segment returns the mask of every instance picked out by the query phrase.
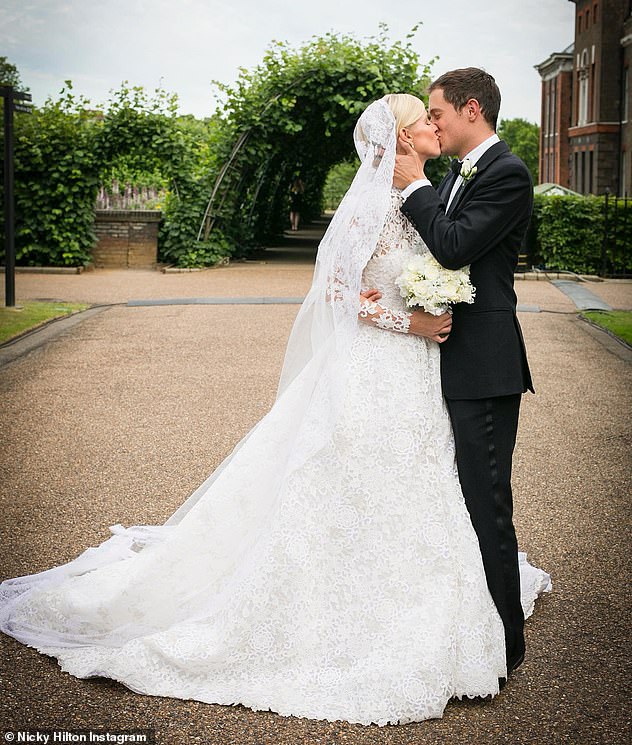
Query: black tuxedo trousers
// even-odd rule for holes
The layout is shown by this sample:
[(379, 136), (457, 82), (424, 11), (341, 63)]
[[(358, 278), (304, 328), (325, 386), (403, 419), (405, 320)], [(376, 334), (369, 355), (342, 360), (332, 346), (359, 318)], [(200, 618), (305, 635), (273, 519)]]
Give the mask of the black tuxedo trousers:
[(454, 432), (459, 476), (467, 508), (478, 537), (488, 586), (504, 626), (507, 659), (509, 664), (525, 652), (523, 629), (524, 622), (520, 596), (517, 541), (513, 521), (513, 501), (511, 485), (512, 458), (517, 432), (521, 394), (492, 398), (468, 400), (446, 400)]

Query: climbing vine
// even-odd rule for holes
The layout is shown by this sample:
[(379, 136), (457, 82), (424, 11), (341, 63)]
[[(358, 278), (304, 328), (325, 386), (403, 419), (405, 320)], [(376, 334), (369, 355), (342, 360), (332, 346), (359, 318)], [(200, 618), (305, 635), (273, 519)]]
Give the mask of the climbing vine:
[(370, 102), (390, 92), (424, 93), (433, 60), (423, 65), (412, 41), (417, 27), (402, 41), (389, 41), (387, 27), (381, 26), (378, 35), (367, 39), (333, 33), (313, 38), (296, 49), (283, 42), (272, 42), (261, 63), (251, 70), (242, 69), (234, 85), (216, 84), (219, 101), (217, 113), (203, 121), (177, 115), (177, 97), (158, 88), (152, 94), (124, 82), (105, 105), (96, 107), (74, 95), (69, 81), (57, 101), (49, 100), (29, 117), (19, 117), (16, 122), (17, 263), (79, 265), (89, 262), (94, 241), (93, 220), (98, 187), (128, 173), (159, 184), (164, 195), (163, 216), (159, 237), (159, 260), (183, 266), (202, 266), (245, 255), (252, 247), (264, 244), (286, 228), (289, 184), (299, 173), (305, 186), (303, 216), (308, 219), (320, 213), (324, 205), (323, 190), (330, 169), (337, 163), (354, 161), (352, 134), (357, 117)]
[(31, 115), (15, 114), (15, 157), (16, 259), (18, 264), (35, 265), (79, 265), (89, 262), (94, 242), (94, 204), (99, 177), (99, 161), (96, 144), (97, 125), (94, 112), (90, 111), (85, 100), (74, 96), (71, 87), (67, 85), (57, 101), (48, 100), (43, 107), (35, 109)]
[(317, 37), (295, 50), (283, 42), (273, 42), (259, 65), (251, 70), (243, 70), (233, 86), (218, 85), (222, 98), (220, 135), (218, 142), (221, 161), (231, 167), (217, 174), (198, 236), (202, 241), (224, 239), (239, 252), (268, 241), (285, 227), (289, 184), (299, 174), (305, 186), (303, 211), (307, 219), (319, 213), (323, 206), (323, 188), (331, 166), (354, 157), (352, 134), (358, 116), (370, 102), (390, 92), (409, 92), (421, 95), (426, 87), (431, 63), (423, 65), (411, 43), (416, 27), (404, 42), (389, 42), (387, 28), (382, 26), (379, 35), (365, 40), (333, 33)]

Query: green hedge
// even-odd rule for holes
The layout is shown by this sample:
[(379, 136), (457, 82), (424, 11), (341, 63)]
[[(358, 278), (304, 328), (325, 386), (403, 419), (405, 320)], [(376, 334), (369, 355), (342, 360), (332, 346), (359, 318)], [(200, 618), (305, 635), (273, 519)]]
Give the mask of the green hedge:
[[(90, 262), (96, 239), (94, 231), (94, 211), (99, 185), (120, 174), (134, 174), (137, 180), (145, 173), (166, 186), (159, 240), (159, 259), (166, 262), (190, 265), (220, 261), (226, 254), (226, 246), (219, 244), (197, 246), (195, 241), (202, 211), (208, 195), (210, 175), (217, 167), (214, 154), (215, 121), (175, 116), (176, 98), (159, 89), (148, 95), (141, 87), (122, 86), (108, 103), (107, 110), (92, 109), (84, 99), (73, 94), (69, 81), (56, 102), (50, 99), (41, 107), (34, 107), (32, 115), (15, 114), (15, 196), (16, 218), (15, 231), (16, 261), (17, 265), (81, 266)], [(0, 263), (4, 263), (4, 227), (0, 213)]]
[[(16, 219), (15, 230), (16, 260), (19, 265), (77, 266), (89, 262), (95, 241), (94, 228), (94, 210), (99, 178), (99, 165), (95, 145), (95, 120), (91, 112), (78, 110), (71, 95), (66, 93), (58, 102), (49, 101), (44, 107), (34, 110), (31, 115), (16, 114), (15, 129), (15, 197)], [(4, 262), (4, 238), (0, 250), (0, 259)]]
[[(15, 125), (16, 263), (78, 266), (89, 261), (94, 241), (93, 215), (99, 184), (109, 183), (119, 174), (150, 174), (163, 185), (165, 194), (158, 243), (160, 261), (181, 266), (205, 266), (239, 256), (278, 237), (287, 225), (289, 184), (299, 172), (305, 184), (303, 216), (307, 221), (320, 213), (323, 189), (330, 167), (354, 156), (352, 134), (358, 115), (369, 102), (391, 91), (422, 92), (428, 82), (431, 63), (423, 65), (410, 40), (418, 27), (414, 27), (404, 42), (389, 40), (386, 26), (381, 24), (379, 35), (361, 41), (352, 36), (327, 33), (294, 49), (285, 43), (273, 42), (255, 70), (242, 70), (233, 86), (218, 85), (219, 110), (205, 121), (177, 116), (177, 98), (159, 89), (148, 95), (142, 87), (124, 84), (103, 107), (95, 108), (87, 101), (74, 95), (68, 81), (59, 101), (48, 101), (31, 116), (17, 115)], [(220, 172), (231, 161), (211, 206), (208, 201)]]
[[(371, 100), (390, 90), (412, 90), (421, 86), (430, 67), (418, 68), (418, 57), (410, 55), (409, 45), (389, 45), (383, 37), (365, 44), (344, 36), (327, 35), (295, 51), (284, 45), (274, 46), (254, 73), (243, 71), (235, 87), (222, 89), (227, 99), (220, 113), (204, 121), (176, 115), (176, 98), (159, 89), (148, 95), (142, 88), (123, 85), (104, 110), (90, 109), (86, 101), (73, 95), (70, 84), (57, 101), (48, 101), (29, 116), (16, 114), (15, 175), (17, 264), (78, 266), (89, 262), (94, 241), (94, 208), (98, 185), (119, 173), (150, 173), (166, 186), (159, 240), (159, 260), (181, 266), (206, 266), (245, 254), (250, 247), (264, 243), (283, 230), (287, 217), (287, 185), (295, 172), (304, 172), (307, 187), (305, 217), (319, 213), (324, 195), (329, 202), (340, 197), (353, 170), (351, 133), (359, 111)], [(632, 205), (611, 198), (604, 262), (604, 197), (537, 196), (527, 243), (531, 264), (552, 269), (595, 274), (632, 274), (629, 245), (632, 241)], [(253, 132), (214, 206), (216, 226), (199, 241), (198, 231), (216, 175), (229, 156), (239, 132)], [(344, 81), (332, 74), (333, 60), (346, 75)], [(367, 60), (372, 60), (371, 81), (367, 84)], [(328, 180), (330, 166), (341, 163)], [(274, 91), (288, 91), (287, 96), (273, 96)]]
[(575, 272), (582, 274), (613, 274), (632, 273), (631, 253), (629, 247), (632, 236), (632, 203), (610, 197), (608, 201), (608, 228), (606, 237), (605, 266), (603, 258), (605, 197), (584, 196), (556, 196), (536, 195), (533, 216), (528, 236), (528, 250), (531, 264), (543, 268)]

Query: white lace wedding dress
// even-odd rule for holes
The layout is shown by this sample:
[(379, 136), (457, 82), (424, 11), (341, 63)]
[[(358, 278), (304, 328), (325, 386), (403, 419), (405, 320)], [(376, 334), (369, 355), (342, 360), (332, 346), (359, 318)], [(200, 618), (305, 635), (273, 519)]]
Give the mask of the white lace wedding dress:
[[(440, 717), (450, 697), (494, 695), (505, 672), (504, 630), (487, 589), (477, 541), (461, 493), (455, 467), (453, 439), (440, 388), (439, 349), (435, 343), (398, 332), (407, 326), (407, 313), (394, 282), (407, 258), (425, 246), (399, 210), (402, 196), (395, 192), (381, 239), (364, 272), (363, 282), (382, 289), (380, 327), (368, 306), (352, 349), (346, 396), (332, 439), (287, 479), (279, 477), (275, 501), (262, 504), (256, 488), (261, 479), (275, 478), (275, 454), (287, 428), (287, 407), (274, 407), (207, 493), (176, 526), (116, 529), (114, 537), (65, 566), (2, 584), (0, 624), (5, 632), (57, 659), (64, 670), (77, 677), (108, 676), (141, 693), (222, 704), (240, 704), (285, 715), (383, 725)], [(549, 576), (522, 561), (523, 603), (528, 614)]]

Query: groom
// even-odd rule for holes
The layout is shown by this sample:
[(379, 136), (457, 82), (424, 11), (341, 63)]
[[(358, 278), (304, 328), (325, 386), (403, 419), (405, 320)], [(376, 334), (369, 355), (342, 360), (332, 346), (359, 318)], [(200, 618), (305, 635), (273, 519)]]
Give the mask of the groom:
[[(476, 67), (450, 71), (433, 82), (429, 90), (429, 115), (437, 130), (442, 153), (458, 157), (436, 191), (425, 177), (423, 165), (414, 153), (397, 156), (394, 183), (406, 197), (401, 211), (409, 218), (437, 260), (451, 270), (470, 265), (471, 280), (476, 289), (475, 303), (454, 305), (450, 335), (441, 346), (442, 385), (454, 431), (458, 470), (464, 496), (480, 545), (488, 586), (504, 625), (508, 674), (522, 663), (525, 651), (516, 537), (512, 519), (511, 468), (522, 392), (533, 390), (523, 339), (517, 317), (513, 278), (519, 251), (532, 213), (533, 193), (530, 173), (524, 164), (495, 133), (501, 95), (493, 77)], [(433, 339), (437, 331), (431, 325), (426, 335)]]

